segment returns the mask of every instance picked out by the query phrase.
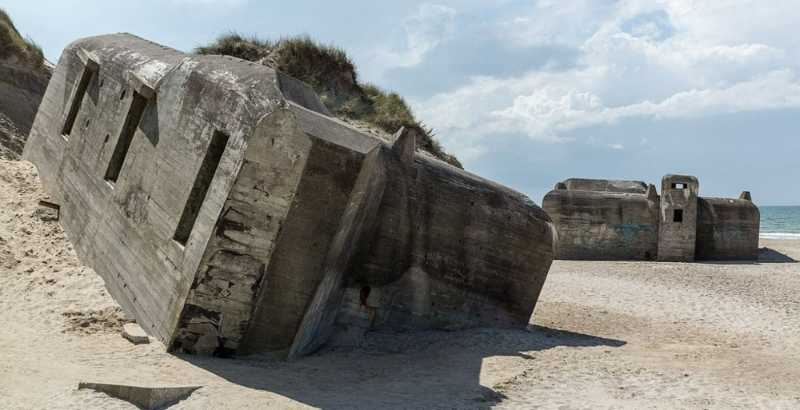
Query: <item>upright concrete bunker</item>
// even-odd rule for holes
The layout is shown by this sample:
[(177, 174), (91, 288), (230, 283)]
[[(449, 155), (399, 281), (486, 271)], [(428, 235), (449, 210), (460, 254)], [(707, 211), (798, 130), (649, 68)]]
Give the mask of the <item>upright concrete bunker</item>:
[(23, 156), (36, 164), (45, 188), (61, 206), (62, 223), (80, 258), (103, 277), (111, 294), (147, 331), (173, 349), (191, 353), (224, 355), (269, 352), (298, 357), (313, 351), (330, 339), (358, 339), (368, 328), (454, 328), (479, 325), (527, 326), (554, 255), (554, 228), (548, 215), (523, 195), (414, 151), (417, 137), (412, 130), (400, 130), (391, 146), (333, 119), (309, 86), (270, 68), (229, 57), (188, 55), (127, 34), (116, 34), (79, 40), (65, 48), (38, 113)]
[(664, 261), (692, 261), (695, 257), (697, 222), (697, 214), (699, 184), (697, 178), (691, 176), (675, 175), (667, 175), (662, 178), (661, 189), (658, 252), (658, 259)]
[(571, 179), (559, 183), (544, 198), (543, 207), (553, 219), (558, 231), (557, 254), (558, 259), (692, 261), (697, 259), (708, 260), (754, 260), (758, 258), (758, 248), (760, 217), (759, 210), (751, 200), (749, 192), (743, 192), (739, 199), (707, 198), (699, 197), (699, 183), (696, 177), (684, 175), (666, 175), (662, 180), (660, 197), (655, 186), (639, 181), (627, 181)]

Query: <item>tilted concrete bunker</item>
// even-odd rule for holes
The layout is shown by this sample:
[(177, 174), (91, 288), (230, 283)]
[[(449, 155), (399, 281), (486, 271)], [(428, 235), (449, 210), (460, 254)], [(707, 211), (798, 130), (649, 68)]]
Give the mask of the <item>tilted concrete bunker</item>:
[(749, 192), (743, 192), (739, 199), (699, 197), (699, 183), (696, 177), (685, 175), (668, 175), (662, 178), (660, 197), (655, 186), (639, 181), (572, 179), (557, 183), (554, 190), (548, 193), (543, 200), (543, 207), (553, 219), (557, 229), (557, 259), (692, 261), (696, 259), (707, 260), (754, 260), (758, 258), (760, 216), (758, 208), (751, 200)]
[(268, 67), (229, 57), (188, 55), (124, 33), (78, 40), (65, 48), (37, 115), (23, 156), (36, 164), (47, 192), (61, 205), (62, 223), (80, 258), (103, 277), (111, 294), (146, 330), (173, 349), (193, 353), (223, 355), (272, 352), (296, 357), (314, 351), (332, 337), (357, 338), (368, 328), (454, 328), (477, 325), (527, 325), (554, 255), (554, 228), (548, 215), (523, 195), (414, 151), (417, 138), (411, 130), (400, 130), (391, 146), (333, 119), (308, 86)]

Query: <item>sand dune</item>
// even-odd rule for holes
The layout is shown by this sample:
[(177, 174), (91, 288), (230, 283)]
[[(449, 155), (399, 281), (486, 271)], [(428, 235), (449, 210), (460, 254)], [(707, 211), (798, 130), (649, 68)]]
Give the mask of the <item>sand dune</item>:
[(80, 265), (57, 222), (43, 220), (37, 216), (36, 202), (44, 196), (29, 163), (0, 161), (0, 408), (127, 409), (135, 407), (105, 395), (76, 389), (79, 381), (149, 385), (199, 385), (206, 386), (172, 408), (360, 408), (447, 409), (458, 408), (800, 408), (800, 314), (800, 263), (800, 241), (765, 241), (764, 261), (750, 264), (607, 262), (555, 262), (528, 330), (477, 329), (457, 332), (426, 332), (404, 335), (373, 333), (359, 349), (329, 349), (293, 363), (257, 358), (232, 360), (170, 355), (158, 343), (134, 346), (118, 335), (125, 316), (104, 290), (102, 281), (92, 270)]

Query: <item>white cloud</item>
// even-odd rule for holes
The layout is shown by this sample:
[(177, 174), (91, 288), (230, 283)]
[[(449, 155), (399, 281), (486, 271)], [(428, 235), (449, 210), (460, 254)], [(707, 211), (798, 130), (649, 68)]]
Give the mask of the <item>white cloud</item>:
[(372, 66), (368, 69), (373, 72), (370, 76), (378, 75), (387, 69), (401, 67), (412, 67), (421, 63), (426, 55), (442, 43), (453, 36), (455, 32), (455, 20), (457, 13), (453, 8), (442, 5), (425, 3), (419, 6), (417, 12), (403, 21), (403, 28), (405, 35), (405, 46), (400, 49), (378, 49), (373, 57)]
[(540, 0), (532, 3), (530, 7), (526, 9), (527, 15), (517, 15), (499, 22), (497, 36), (520, 46), (561, 45), (572, 45), (579, 44), (594, 32), (602, 20), (601, 17), (613, 11), (608, 2), (593, 0), (575, 0), (571, 1), (555, 0)]
[(604, 105), (598, 96), (590, 93), (573, 91), (561, 92), (551, 87), (546, 87), (529, 95), (516, 97), (510, 107), (489, 113), (495, 120), (494, 125), (496, 129), (521, 130), (534, 139), (555, 140), (559, 132), (601, 124), (612, 124), (626, 118), (645, 117), (661, 120), (665, 119), (688, 118), (748, 111), (787, 108), (800, 108), (800, 80), (792, 70), (779, 70), (723, 88), (694, 89), (678, 92), (660, 101), (647, 100), (631, 104), (611, 107)]
[[(564, 134), (572, 130), (634, 118), (662, 120), (785, 108), (800, 108), (800, 46), (793, 41), (794, 26), (800, 19), (800, 9), (775, 3), (723, 0), (713, 3), (688, 0), (622, 0), (609, 7), (596, 6), (601, 2), (583, 0), (568, 2), (547, 0), (538, 2), (529, 15), (514, 16), (498, 25), (505, 30), (500, 35), (521, 47), (542, 44), (562, 44), (579, 49), (582, 54), (579, 66), (558, 72), (550, 70), (533, 71), (514, 77), (479, 77), (456, 89), (413, 103), (418, 115), (445, 136), (444, 141), (470, 141), (450, 148), (460, 155), (462, 149), (478, 154), (492, 136), (522, 134), (539, 141), (565, 142)], [(603, 145), (617, 150), (612, 141)]]

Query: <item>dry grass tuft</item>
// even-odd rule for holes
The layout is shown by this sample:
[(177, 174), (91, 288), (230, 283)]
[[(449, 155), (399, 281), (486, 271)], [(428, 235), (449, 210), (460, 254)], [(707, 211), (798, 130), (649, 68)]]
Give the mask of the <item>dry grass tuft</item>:
[(10, 17), (5, 10), (0, 9), (0, 59), (7, 59), (16, 57), (19, 61), (38, 69), (44, 69), (44, 56), (41, 47), (29, 38), (23, 38), (13, 23)]
[(423, 138), (419, 143), (420, 147), (436, 157), (462, 169), (461, 163), (453, 156), (445, 152), (435, 137), (433, 130), (424, 126), (420, 121), (416, 120), (406, 101), (397, 93), (385, 91), (374, 85), (358, 83), (356, 66), (344, 50), (338, 47), (319, 43), (306, 36), (284, 38), (277, 41), (264, 40), (253, 36), (244, 36), (234, 32), (221, 36), (209, 45), (195, 48), (195, 53), (202, 54), (228, 55), (264, 64), (286, 73), (310, 85), (319, 95), (326, 107), (338, 116), (363, 121), (392, 134), (401, 127), (412, 127), (421, 131)]

